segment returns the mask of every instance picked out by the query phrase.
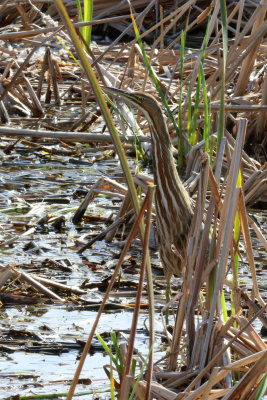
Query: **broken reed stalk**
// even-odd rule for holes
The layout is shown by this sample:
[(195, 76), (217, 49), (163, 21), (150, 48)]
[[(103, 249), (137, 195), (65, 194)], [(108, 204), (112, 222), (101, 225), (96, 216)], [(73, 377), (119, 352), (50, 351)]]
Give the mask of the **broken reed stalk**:
[[(82, 143), (98, 142), (101, 143), (113, 143), (112, 137), (108, 134), (93, 134), (77, 132), (44, 131), (27, 129), (21, 129), (5, 127), (0, 127), (0, 134), (3, 135), (13, 137), (25, 137), (27, 136), (37, 138), (52, 138), (61, 140), (65, 140)], [(135, 143), (135, 135), (130, 135), (126, 137), (122, 135), (119, 137), (121, 141), (126, 142)], [(139, 136), (140, 142), (150, 142), (150, 138), (143, 136)]]

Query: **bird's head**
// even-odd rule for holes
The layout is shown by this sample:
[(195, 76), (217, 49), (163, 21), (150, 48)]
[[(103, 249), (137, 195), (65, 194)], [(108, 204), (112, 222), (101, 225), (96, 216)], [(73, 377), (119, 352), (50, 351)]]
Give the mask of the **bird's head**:
[(158, 113), (162, 114), (160, 107), (156, 99), (151, 95), (140, 91), (132, 92), (125, 91), (121, 89), (106, 87), (102, 90), (107, 94), (108, 94), (125, 101), (127, 103), (135, 107), (139, 110), (143, 112), (149, 120), (154, 119), (158, 116)]

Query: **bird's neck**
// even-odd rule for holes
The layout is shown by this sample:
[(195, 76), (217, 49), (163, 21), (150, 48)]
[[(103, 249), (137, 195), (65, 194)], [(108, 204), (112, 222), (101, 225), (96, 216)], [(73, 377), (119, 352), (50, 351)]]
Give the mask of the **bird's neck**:
[(153, 161), (154, 179), (156, 186), (156, 199), (160, 200), (164, 198), (168, 195), (170, 203), (176, 203), (180, 210), (186, 214), (192, 214), (191, 203), (190, 197), (184, 187), (178, 174), (176, 166), (174, 161), (171, 142), (165, 121), (154, 121), (157, 125), (157, 130), (152, 129), (151, 135), (152, 137), (152, 149)]

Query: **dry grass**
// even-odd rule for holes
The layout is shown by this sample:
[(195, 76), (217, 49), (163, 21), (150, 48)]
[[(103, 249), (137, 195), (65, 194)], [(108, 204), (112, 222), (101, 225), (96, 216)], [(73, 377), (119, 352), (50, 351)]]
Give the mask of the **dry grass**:
[[(257, 317), (266, 324), (263, 315), (266, 305), (259, 292), (249, 226), (254, 230), (258, 238), (267, 250), (267, 244), (260, 230), (249, 217), (247, 207), (260, 203), (266, 206), (267, 198), (266, 140), (267, 122), (267, 73), (266, 68), (267, 46), (266, 3), (240, 1), (228, 7), (229, 39), (226, 70), (225, 117), (226, 129), (218, 154), (213, 151), (211, 159), (204, 151), (204, 144), (201, 138), (203, 127), (203, 105), (200, 97), (197, 131), (200, 140), (194, 146), (187, 144), (185, 185), (195, 201), (195, 213), (189, 236), (187, 256), (184, 261), (183, 280), (178, 306), (173, 306), (175, 321), (168, 357), (155, 365), (151, 387), (152, 397), (159, 399), (232, 399), (237, 398), (252, 399), (266, 371), (267, 361), (266, 345), (251, 325)], [(79, 67), (55, 37), (55, 31), (65, 47), (74, 52), (72, 43), (62, 28), (53, 4), (49, 1), (33, 5), (22, 1), (18, 6), (5, 1), (0, 8), (2, 26), (7, 25), (0, 35), (0, 48), (2, 72), (0, 76), (1, 94), (0, 111), (2, 123), (0, 130), (2, 135), (14, 137), (22, 136), (59, 138), (72, 143), (83, 141), (109, 142), (108, 136), (102, 134), (98, 124), (100, 114), (96, 108), (94, 116), (85, 112), (86, 104), (93, 99), (91, 90)], [(192, 84), (192, 100), (195, 93), (201, 54), (200, 50), (210, 2), (190, 0), (171, 7), (172, 2), (161, 2), (157, 10), (154, 1), (132, 1), (142, 40), (152, 43), (146, 51), (159, 83), (174, 113), (179, 100), (180, 64), (179, 38), (188, 16), (187, 46), (193, 48), (184, 54), (183, 131), (186, 139), (189, 85)], [(97, 24), (115, 28), (130, 39), (126, 44), (119, 44), (117, 39), (108, 45), (93, 43), (90, 48), (90, 59), (101, 85), (149, 92), (159, 99), (146, 67), (129, 21), (129, 9), (126, 2), (109, 2), (110, 9), (105, 12), (106, 2), (94, 1), (94, 11)], [(222, 59), (222, 38), (219, 1), (212, 10), (204, 66), (205, 79), (210, 96), (211, 135), (216, 149)], [(64, 105), (69, 101), (84, 108), (84, 113), (70, 123), (72, 132), (44, 132), (42, 119), (48, 107), (53, 111), (58, 104)], [(239, 285), (235, 265), (235, 256), (239, 251), (233, 232), (237, 213), (240, 220), (240, 235), (243, 239), (252, 281), (252, 294), (243, 293)], [(232, 308), (226, 321), (222, 311), (221, 295), (226, 291), (232, 291)], [(142, 140), (149, 142), (147, 122), (138, 114), (136, 123)], [(124, 199), (118, 218), (129, 212), (129, 197), (125, 189), (119, 188)], [(136, 398), (144, 398), (147, 383), (144, 377), (138, 384)], [(68, 11), (77, 24), (76, 9), (72, 2), (66, 2)], [(248, 320), (243, 316), (244, 300), (251, 308), (253, 316)], [(114, 182), (99, 182), (94, 189), (105, 186), (105, 190), (114, 190)], [(138, 176), (135, 182), (146, 192), (145, 178)], [(132, 124), (128, 110), (119, 106), (122, 114)], [(84, 211), (95, 193), (91, 192), (82, 206)], [(116, 225), (108, 233), (110, 241), (115, 235)], [(86, 133), (90, 127), (96, 129), (98, 136)], [(121, 122), (119, 127), (128, 135), (128, 128)], [(28, 117), (21, 124), (17, 113)], [(17, 127), (12, 130), (6, 126), (6, 121)], [(237, 185), (239, 172), (242, 176), (242, 185)], [(129, 388), (136, 381), (128, 376)], [(123, 13), (128, 15), (122, 20), (115, 17)], [(229, 282), (229, 273), (234, 277)], [(171, 135), (173, 127), (169, 124)]]

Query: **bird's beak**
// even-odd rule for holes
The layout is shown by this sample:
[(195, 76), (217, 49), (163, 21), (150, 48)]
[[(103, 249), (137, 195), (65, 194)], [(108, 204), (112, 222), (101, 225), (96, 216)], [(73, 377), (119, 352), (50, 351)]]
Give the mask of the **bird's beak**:
[(126, 92), (124, 90), (111, 87), (102, 87), (103, 91), (107, 94), (111, 94), (110, 95), (118, 97), (121, 96), (125, 95)]
[(102, 88), (104, 92), (105, 93), (125, 101), (138, 108), (142, 107), (141, 106), (138, 101), (138, 97), (136, 93), (127, 92), (121, 89), (114, 88), (108, 87), (104, 87)]
[(106, 94), (119, 98), (127, 99), (129, 97), (127, 96), (129, 93), (121, 89), (119, 89), (111, 87), (103, 87), (102, 89)]

